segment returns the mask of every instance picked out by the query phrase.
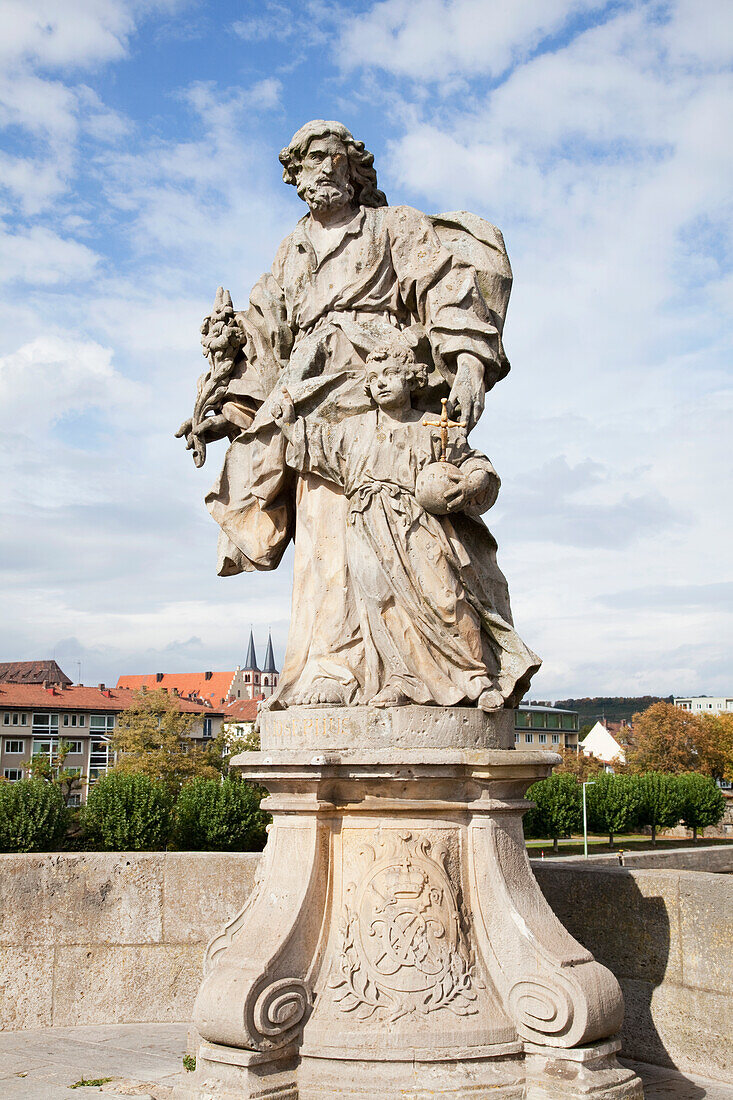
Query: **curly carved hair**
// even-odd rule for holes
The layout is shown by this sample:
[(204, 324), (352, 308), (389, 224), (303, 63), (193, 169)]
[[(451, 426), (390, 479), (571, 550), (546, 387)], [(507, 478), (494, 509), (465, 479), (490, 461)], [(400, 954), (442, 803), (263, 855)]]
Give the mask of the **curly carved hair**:
[(372, 153), (365, 149), (364, 143), (355, 139), (350, 131), (342, 124), (336, 121), (312, 120), (300, 128), (293, 136), (289, 144), (279, 153), (279, 159), (283, 166), (283, 181), (297, 187), (299, 169), (311, 141), (317, 138), (334, 136), (342, 142), (346, 149), (349, 163), (351, 183), (354, 189), (354, 198), (358, 206), (379, 207), (388, 205), (385, 194), (378, 189), (376, 171), (373, 166), (374, 158)]
[[(394, 338), (389, 338), (380, 342), (368, 355), (366, 361), (367, 377), (370, 364), (380, 363), (389, 360), (401, 366), (403, 372), (409, 380), (411, 390), (419, 389), (427, 385), (428, 371), (426, 365), (416, 360), (412, 349), (404, 337), (396, 332)], [(370, 393), (368, 380), (365, 386), (366, 393)]]

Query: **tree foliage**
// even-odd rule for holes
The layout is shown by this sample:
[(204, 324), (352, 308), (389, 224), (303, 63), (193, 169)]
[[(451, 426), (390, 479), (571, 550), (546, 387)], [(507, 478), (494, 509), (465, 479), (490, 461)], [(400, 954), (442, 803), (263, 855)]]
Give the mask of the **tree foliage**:
[(604, 763), (595, 757), (584, 755), (582, 751), (576, 751), (571, 748), (560, 748), (560, 754), (563, 762), (554, 769), (554, 774), (566, 774), (574, 776), (578, 782), (583, 782), (604, 772)]
[[(679, 774), (694, 771), (721, 778), (726, 771), (726, 731), (725, 715), (702, 717), (669, 703), (658, 702), (640, 714), (634, 715), (631, 747), (627, 757), (630, 769), (638, 774), (652, 771)], [(728, 744), (728, 767), (733, 764), (730, 752), (732, 745)], [(728, 734), (733, 743), (733, 730)]]
[(174, 794), (183, 783), (195, 777), (215, 778), (221, 773), (213, 761), (210, 748), (201, 749), (190, 738), (199, 715), (182, 712), (178, 701), (165, 692), (159, 690), (150, 692), (139, 692), (131, 705), (119, 715), (111, 748), (119, 754), (114, 770), (126, 774), (143, 774), (163, 781)]
[(260, 850), (264, 846), (269, 816), (259, 808), (264, 791), (232, 774), (220, 781), (201, 778), (194, 779), (183, 786), (176, 802), (174, 838), (177, 848), (197, 850), (242, 851)]
[(172, 796), (168, 785), (164, 780), (144, 774), (127, 774), (114, 770), (98, 780), (91, 788), (86, 806), (82, 813), (82, 823), (85, 834), (91, 843), (104, 850), (124, 851), (157, 850), (166, 847), (171, 827)]
[(638, 822), (642, 825), (651, 827), (652, 837), (652, 844), (656, 846), (656, 835), (659, 828), (672, 827), (678, 823), (682, 814), (682, 793), (678, 776), (667, 773), (650, 772), (634, 777), (639, 794)]
[(65, 761), (70, 752), (72, 747), (70, 743), (62, 739), (55, 748), (52, 756), (45, 753), (35, 753), (25, 766), (30, 773), (30, 778), (39, 779), (50, 783), (54, 783), (59, 787), (65, 806), (69, 805), (73, 795), (81, 794), (83, 787), (84, 777), (80, 768), (66, 768)]
[(30, 778), (11, 783), (0, 779), (0, 852), (32, 852), (53, 850), (61, 845), (65, 832), (68, 814), (60, 787), (39, 778)]
[(717, 779), (733, 781), (733, 712), (724, 712), (714, 715), (704, 715), (701, 720), (705, 731), (704, 750), (706, 758), (704, 762), (706, 766), (701, 770)]
[(558, 850), (558, 838), (567, 836), (581, 827), (581, 789), (576, 779), (570, 774), (555, 774), (546, 779), (532, 785), (527, 792), (527, 798), (535, 803), (535, 807), (526, 814), (526, 829), (527, 835), (552, 837), (554, 851)]
[(725, 800), (713, 778), (694, 773), (679, 776), (679, 783), (681, 799), (681, 812), (683, 823), (693, 830), (693, 838), (697, 840), (698, 829), (716, 825), (720, 820), (725, 810)]
[(636, 777), (604, 773), (599, 775), (586, 789), (586, 794), (589, 826), (591, 830), (608, 834), (610, 846), (614, 845), (614, 836), (630, 830), (636, 823), (641, 806), (641, 795)]

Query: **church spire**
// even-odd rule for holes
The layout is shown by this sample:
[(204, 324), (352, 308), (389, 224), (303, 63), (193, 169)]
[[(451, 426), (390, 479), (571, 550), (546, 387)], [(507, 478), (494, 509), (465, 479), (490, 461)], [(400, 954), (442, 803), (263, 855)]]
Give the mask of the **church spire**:
[(246, 659), (243, 668), (244, 670), (253, 671), (260, 671), (257, 662), (254, 643), (253, 633), (251, 629)]
[(277, 669), (275, 665), (271, 636), (271, 632), (268, 632), (268, 640), (266, 654), (262, 671), (268, 673), (277, 673)]

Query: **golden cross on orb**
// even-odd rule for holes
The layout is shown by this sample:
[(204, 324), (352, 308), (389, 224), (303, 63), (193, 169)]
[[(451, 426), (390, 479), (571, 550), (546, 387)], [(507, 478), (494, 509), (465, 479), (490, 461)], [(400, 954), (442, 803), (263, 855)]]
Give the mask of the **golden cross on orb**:
[(466, 428), (466, 422), (456, 422), (449, 420), (447, 412), (447, 398), (442, 398), (441, 403), (442, 407), (440, 419), (436, 421), (424, 419), (422, 422), (423, 426), (432, 426), (440, 429), (441, 445), (441, 450), (440, 461), (446, 462), (447, 460), (448, 429), (452, 427), (461, 428)]

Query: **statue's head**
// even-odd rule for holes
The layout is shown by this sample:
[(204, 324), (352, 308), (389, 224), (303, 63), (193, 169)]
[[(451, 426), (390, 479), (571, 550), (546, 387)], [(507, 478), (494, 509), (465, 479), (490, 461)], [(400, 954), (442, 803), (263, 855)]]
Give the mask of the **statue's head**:
[(427, 381), (427, 369), (424, 364), (417, 362), (410, 341), (396, 329), (394, 334), (382, 339), (367, 356), (365, 368), (366, 376), (365, 390), (378, 406), (384, 408), (391, 408), (409, 404), (411, 391), (424, 387)]
[(387, 205), (386, 195), (377, 188), (377, 176), (373, 164), (373, 155), (365, 149), (363, 142), (356, 141), (350, 131), (338, 121), (312, 120), (300, 128), (279, 155), (283, 168), (283, 181), (295, 186), (300, 197), (314, 210), (347, 205), (376, 207)]

